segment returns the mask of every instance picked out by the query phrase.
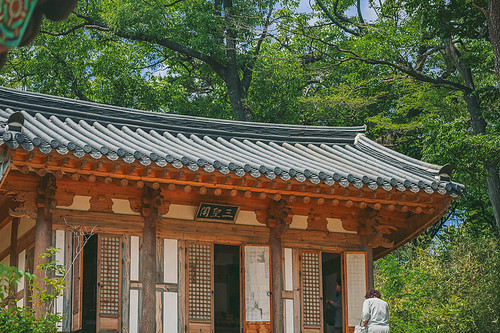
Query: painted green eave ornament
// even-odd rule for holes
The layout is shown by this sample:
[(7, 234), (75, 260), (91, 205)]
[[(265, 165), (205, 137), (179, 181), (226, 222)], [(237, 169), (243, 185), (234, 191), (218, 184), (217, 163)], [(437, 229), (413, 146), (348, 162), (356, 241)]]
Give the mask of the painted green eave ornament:
[(44, 15), (49, 19), (55, 21), (65, 20), (76, 6), (78, 0), (0, 0), (0, 68), (6, 60), (7, 52), (11, 48), (28, 45), (37, 35)]

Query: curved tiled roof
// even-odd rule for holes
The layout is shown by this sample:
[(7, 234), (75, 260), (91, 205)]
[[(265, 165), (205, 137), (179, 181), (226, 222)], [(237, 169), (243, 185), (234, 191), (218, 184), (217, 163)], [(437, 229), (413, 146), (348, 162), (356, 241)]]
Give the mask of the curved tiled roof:
[[(350, 184), (358, 188), (365, 186), (371, 189), (381, 187), (386, 190), (438, 192), (455, 196), (463, 190), (463, 185), (451, 182), (447, 177), (440, 177), (442, 167), (417, 160), (391, 150), (370, 140), (364, 135), (365, 127), (326, 127), (268, 124), (229, 121), (141, 111), (38, 94), (0, 88), (0, 124), (1, 144), (6, 143), (12, 150), (20, 146), (28, 152), (36, 147), (45, 155), (55, 149), (60, 154), (70, 153), (79, 158), (88, 155), (96, 159), (104, 156), (111, 160), (121, 159), (128, 163), (137, 161), (144, 165), (157, 164), (160, 168), (170, 164), (176, 168), (186, 167), (193, 171), (201, 168), (208, 172), (218, 171), (224, 174), (232, 172), (238, 176), (250, 175), (255, 178), (263, 175), (270, 179), (278, 177), (286, 181), (293, 178), (301, 182), (308, 180), (315, 184), (322, 182), (330, 186), (337, 182), (344, 187)], [(16, 111), (21, 111), (25, 119), (22, 135), (5, 129), (8, 117)]]

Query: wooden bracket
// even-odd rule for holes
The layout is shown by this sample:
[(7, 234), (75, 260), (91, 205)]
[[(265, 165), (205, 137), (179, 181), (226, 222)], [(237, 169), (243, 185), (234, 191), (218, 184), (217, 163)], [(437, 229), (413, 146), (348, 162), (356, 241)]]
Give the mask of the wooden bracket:
[(146, 186), (144, 189), (143, 195), (139, 201), (131, 197), (129, 200), (131, 204), (131, 208), (132, 210), (140, 213), (142, 217), (148, 217), (152, 215), (152, 214), (156, 214), (158, 218), (162, 215), (167, 214), (170, 206), (170, 202), (165, 200), (161, 193), (161, 188), (156, 189)]
[(36, 193), (32, 192), (27, 192), (21, 191), (23, 192), (9, 193), (8, 192), (7, 196), (11, 197), (13, 201), (17, 204), (14, 208), (9, 208), (9, 215), (13, 217), (21, 217), (26, 216), (36, 220), (37, 215), (36, 198)]
[(328, 231), (327, 226), (328, 222), (325, 216), (320, 214), (315, 214), (312, 210), (308, 213), (308, 217), (307, 221), (308, 223), (307, 230)]
[(261, 210), (256, 212), (257, 220), (261, 223), (265, 224), (272, 229), (273, 233), (274, 234), (279, 237), (287, 230), (292, 221), (291, 209), (287, 206), (287, 202), (284, 200), (277, 201), (271, 200), (270, 199), (268, 208), (265, 212)]
[(55, 176), (52, 174), (47, 174), (41, 178), (40, 183), (36, 191), (37, 195), (36, 200), (36, 206), (39, 208), (44, 208), (52, 212), (56, 207), (56, 202), (55, 198), (57, 189)]
[(390, 248), (394, 247), (394, 242), (386, 238), (391, 234), (392, 230), (398, 229), (394, 226), (383, 223), (383, 218), (378, 211), (372, 209), (368, 209), (363, 212), (365, 213), (359, 216), (359, 221), (358, 234), (366, 237), (369, 246), (373, 248), (379, 247)]

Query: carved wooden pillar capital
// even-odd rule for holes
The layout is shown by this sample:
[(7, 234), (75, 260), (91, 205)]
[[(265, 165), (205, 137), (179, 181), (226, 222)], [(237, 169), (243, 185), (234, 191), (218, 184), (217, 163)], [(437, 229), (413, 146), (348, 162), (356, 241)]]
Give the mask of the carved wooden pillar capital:
[(280, 235), (288, 230), (290, 224), (291, 224), (293, 215), (285, 200), (281, 200), (277, 201), (272, 200), (268, 207), (265, 211), (261, 210), (256, 212), (257, 219), (259, 222), (264, 224), (271, 229), (271, 233), (280, 238)]
[(169, 210), (170, 202), (164, 199), (160, 189), (154, 189), (149, 187), (145, 187), (142, 197), (139, 200), (135, 198), (129, 198), (130, 206), (133, 211), (140, 213), (142, 217), (152, 217), (155, 219), (159, 219), (162, 215), (167, 214)]
[(49, 213), (53, 211), (56, 207), (57, 203), (55, 199), (56, 191), (57, 191), (56, 180), (55, 176), (52, 174), (46, 174), (45, 176), (41, 177), (39, 185), (36, 191), (37, 194), (36, 199), (36, 205), (38, 209), (44, 209)]

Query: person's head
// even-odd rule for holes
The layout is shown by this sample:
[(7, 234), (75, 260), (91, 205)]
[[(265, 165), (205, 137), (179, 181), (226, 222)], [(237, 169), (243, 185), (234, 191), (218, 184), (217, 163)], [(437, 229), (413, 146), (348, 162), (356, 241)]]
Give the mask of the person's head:
[(374, 289), (370, 289), (365, 295), (365, 299), (374, 298), (381, 298), (381, 294), (378, 290)]
[(338, 293), (342, 291), (342, 287), (338, 282), (336, 285), (336, 292), (338, 292)]

